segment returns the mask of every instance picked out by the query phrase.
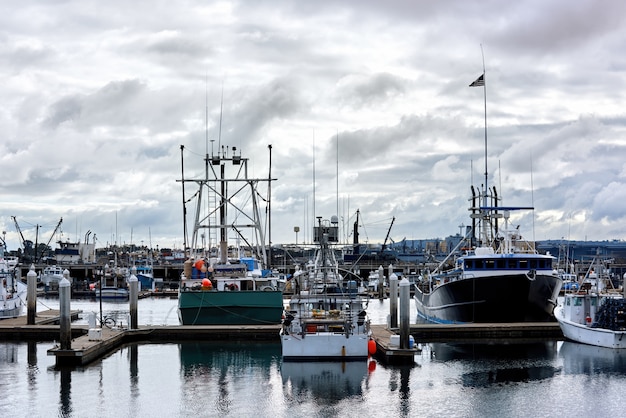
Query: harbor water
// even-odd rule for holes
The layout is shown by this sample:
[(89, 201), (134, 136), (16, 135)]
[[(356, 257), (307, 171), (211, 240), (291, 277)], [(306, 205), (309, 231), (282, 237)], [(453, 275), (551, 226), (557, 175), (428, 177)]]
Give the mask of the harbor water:
[[(363, 362), (339, 363), (312, 363), (282, 362), (280, 343), (238, 342), (189, 342), (160, 344), (142, 343), (125, 345), (102, 359), (80, 368), (56, 368), (54, 357), (46, 354), (55, 342), (0, 342), (0, 416), (5, 417), (193, 417), (339, 417), (532, 416), (623, 416), (623, 395), (626, 391), (626, 352), (612, 350), (559, 341), (538, 341), (519, 344), (482, 343), (478, 344), (422, 344), (413, 366), (387, 366), (373, 359)], [(139, 300), (139, 325), (178, 324), (175, 299), (149, 298)], [(368, 311), (374, 323), (385, 323), (388, 312), (388, 301), (371, 300)], [(103, 303), (103, 315), (112, 316), (126, 324), (129, 303)], [(99, 302), (88, 300), (72, 300), (71, 309), (83, 310), (78, 323), (87, 323), (87, 312), (99, 312)], [(58, 300), (40, 298), (41, 310), (58, 308)], [(415, 309), (411, 306), (412, 319), (416, 320)]]

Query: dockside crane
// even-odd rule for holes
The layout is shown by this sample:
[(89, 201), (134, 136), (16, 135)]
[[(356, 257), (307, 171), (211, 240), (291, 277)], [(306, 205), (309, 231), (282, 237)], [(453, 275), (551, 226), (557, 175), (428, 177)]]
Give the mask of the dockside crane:
[(13, 219), (16, 229), (20, 236), (21, 240), (21, 244), (24, 249), (25, 247), (25, 239), (22, 232), (17, 220), (15, 216), (11, 216), (12, 220)]
[[(47, 242), (45, 248), (48, 248), (52, 239), (62, 224), (63, 218), (61, 217), (55, 228)], [(39, 261), (39, 260), (36, 253), (36, 260)]]
[(393, 224), (395, 220), (395, 215), (392, 219), (391, 223), (387, 232), (387, 234), (383, 243), (381, 252), (384, 252), (387, 246), (387, 241), (389, 240), (390, 232), (392, 228)]

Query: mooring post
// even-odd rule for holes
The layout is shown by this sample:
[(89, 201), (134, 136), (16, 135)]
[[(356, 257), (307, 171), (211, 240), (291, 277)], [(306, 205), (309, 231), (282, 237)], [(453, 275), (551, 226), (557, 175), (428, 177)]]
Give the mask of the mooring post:
[(60, 318), (60, 346), (61, 350), (71, 350), (71, 325), (70, 302), (71, 295), (70, 294), (70, 283), (65, 274), (66, 271), (68, 277), (70, 273), (65, 270), (63, 279), (59, 280), (59, 296)]
[(130, 317), (130, 329), (138, 329), (138, 312), (137, 308), (138, 304), (138, 280), (134, 274), (130, 276), (129, 281), (129, 295)]
[(385, 280), (384, 274), (384, 270), (382, 266), (383, 265), (380, 265), (378, 271), (378, 288), (379, 298), (383, 300), (384, 290), (384, 278)]
[(393, 329), (398, 327), (398, 276), (394, 273), (390, 275), (389, 286), (389, 292), (390, 319), (389, 328)]
[(410, 348), (409, 342), (410, 326), (410, 284), (407, 278), (403, 278), (399, 283), (400, 291), (400, 349), (406, 349)]
[(32, 263), (27, 274), (27, 325), (35, 325), (36, 311), (37, 294), (36, 287), (36, 282), (37, 276), (35, 271), (35, 267)]
[(388, 271), (387, 275), (388, 281), (388, 286), (392, 275), (394, 273), (393, 269), (393, 265), (391, 264), (390, 263), (387, 269)]

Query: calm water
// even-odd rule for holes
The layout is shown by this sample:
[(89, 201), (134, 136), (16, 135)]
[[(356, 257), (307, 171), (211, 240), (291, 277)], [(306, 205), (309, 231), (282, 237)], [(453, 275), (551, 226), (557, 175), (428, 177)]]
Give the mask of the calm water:
[[(521, 416), (623, 416), (622, 396), (626, 391), (626, 353), (565, 342), (545, 342), (519, 345), (429, 344), (416, 356), (414, 367), (387, 367), (374, 361), (350, 363), (282, 363), (279, 343), (223, 343), (205, 342), (174, 344), (142, 344), (125, 346), (110, 355), (83, 368), (57, 370), (54, 357), (46, 355), (52, 342), (35, 343), (0, 343), (0, 417), (114, 417), (127, 416), (150, 417), (272, 417)], [(140, 324), (176, 324), (175, 300), (145, 299), (139, 301)], [(384, 323), (389, 308), (386, 302), (372, 301), (369, 310), (375, 323)], [(124, 318), (128, 304), (103, 304), (104, 311)], [(98, 310), (98, 304), (90, 301), (72, 301), (72, 309)], [(50, 307), (56, 307), (54, 300), (43, 300)]]

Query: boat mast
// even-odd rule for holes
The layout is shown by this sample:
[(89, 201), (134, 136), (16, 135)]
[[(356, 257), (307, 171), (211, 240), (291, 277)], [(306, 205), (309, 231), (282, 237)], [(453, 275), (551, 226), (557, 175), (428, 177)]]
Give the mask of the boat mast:
[(481, 193), (482, 207), (479, 212), (480, 213), (481, 227), (481, 233), (482, 239), (481, 246), (487, 245), (491, 241), (490, 232), (490, 225), (491, 221), (490, 216), (490, 211), (486, 209), (489, 205), (488, 199), (489, 197), (488, 174), (488, 163), (487, 158), (488, 154), (487, 129), (487, 112), (486, 89), (486, 71), (484, 57), (484, 52), (481, 43), (481, 50), (483, 65), (483, 71), (482, 75), (469, 85), (472, 87), (483, 87), (484, 105), (484, 158), (485, 162), (484, 179), (484, 184)]
[(268, 252), (267, 269), (272, 270), (272, 251), (271, 228), (271, 183), (272, 161), (272, 145), (270, 144), (268, 145), (269, 155), (269, 162), (268, 185), (268, 194), (267, 205), (268, 209), (267, 213), (268, 235)]

